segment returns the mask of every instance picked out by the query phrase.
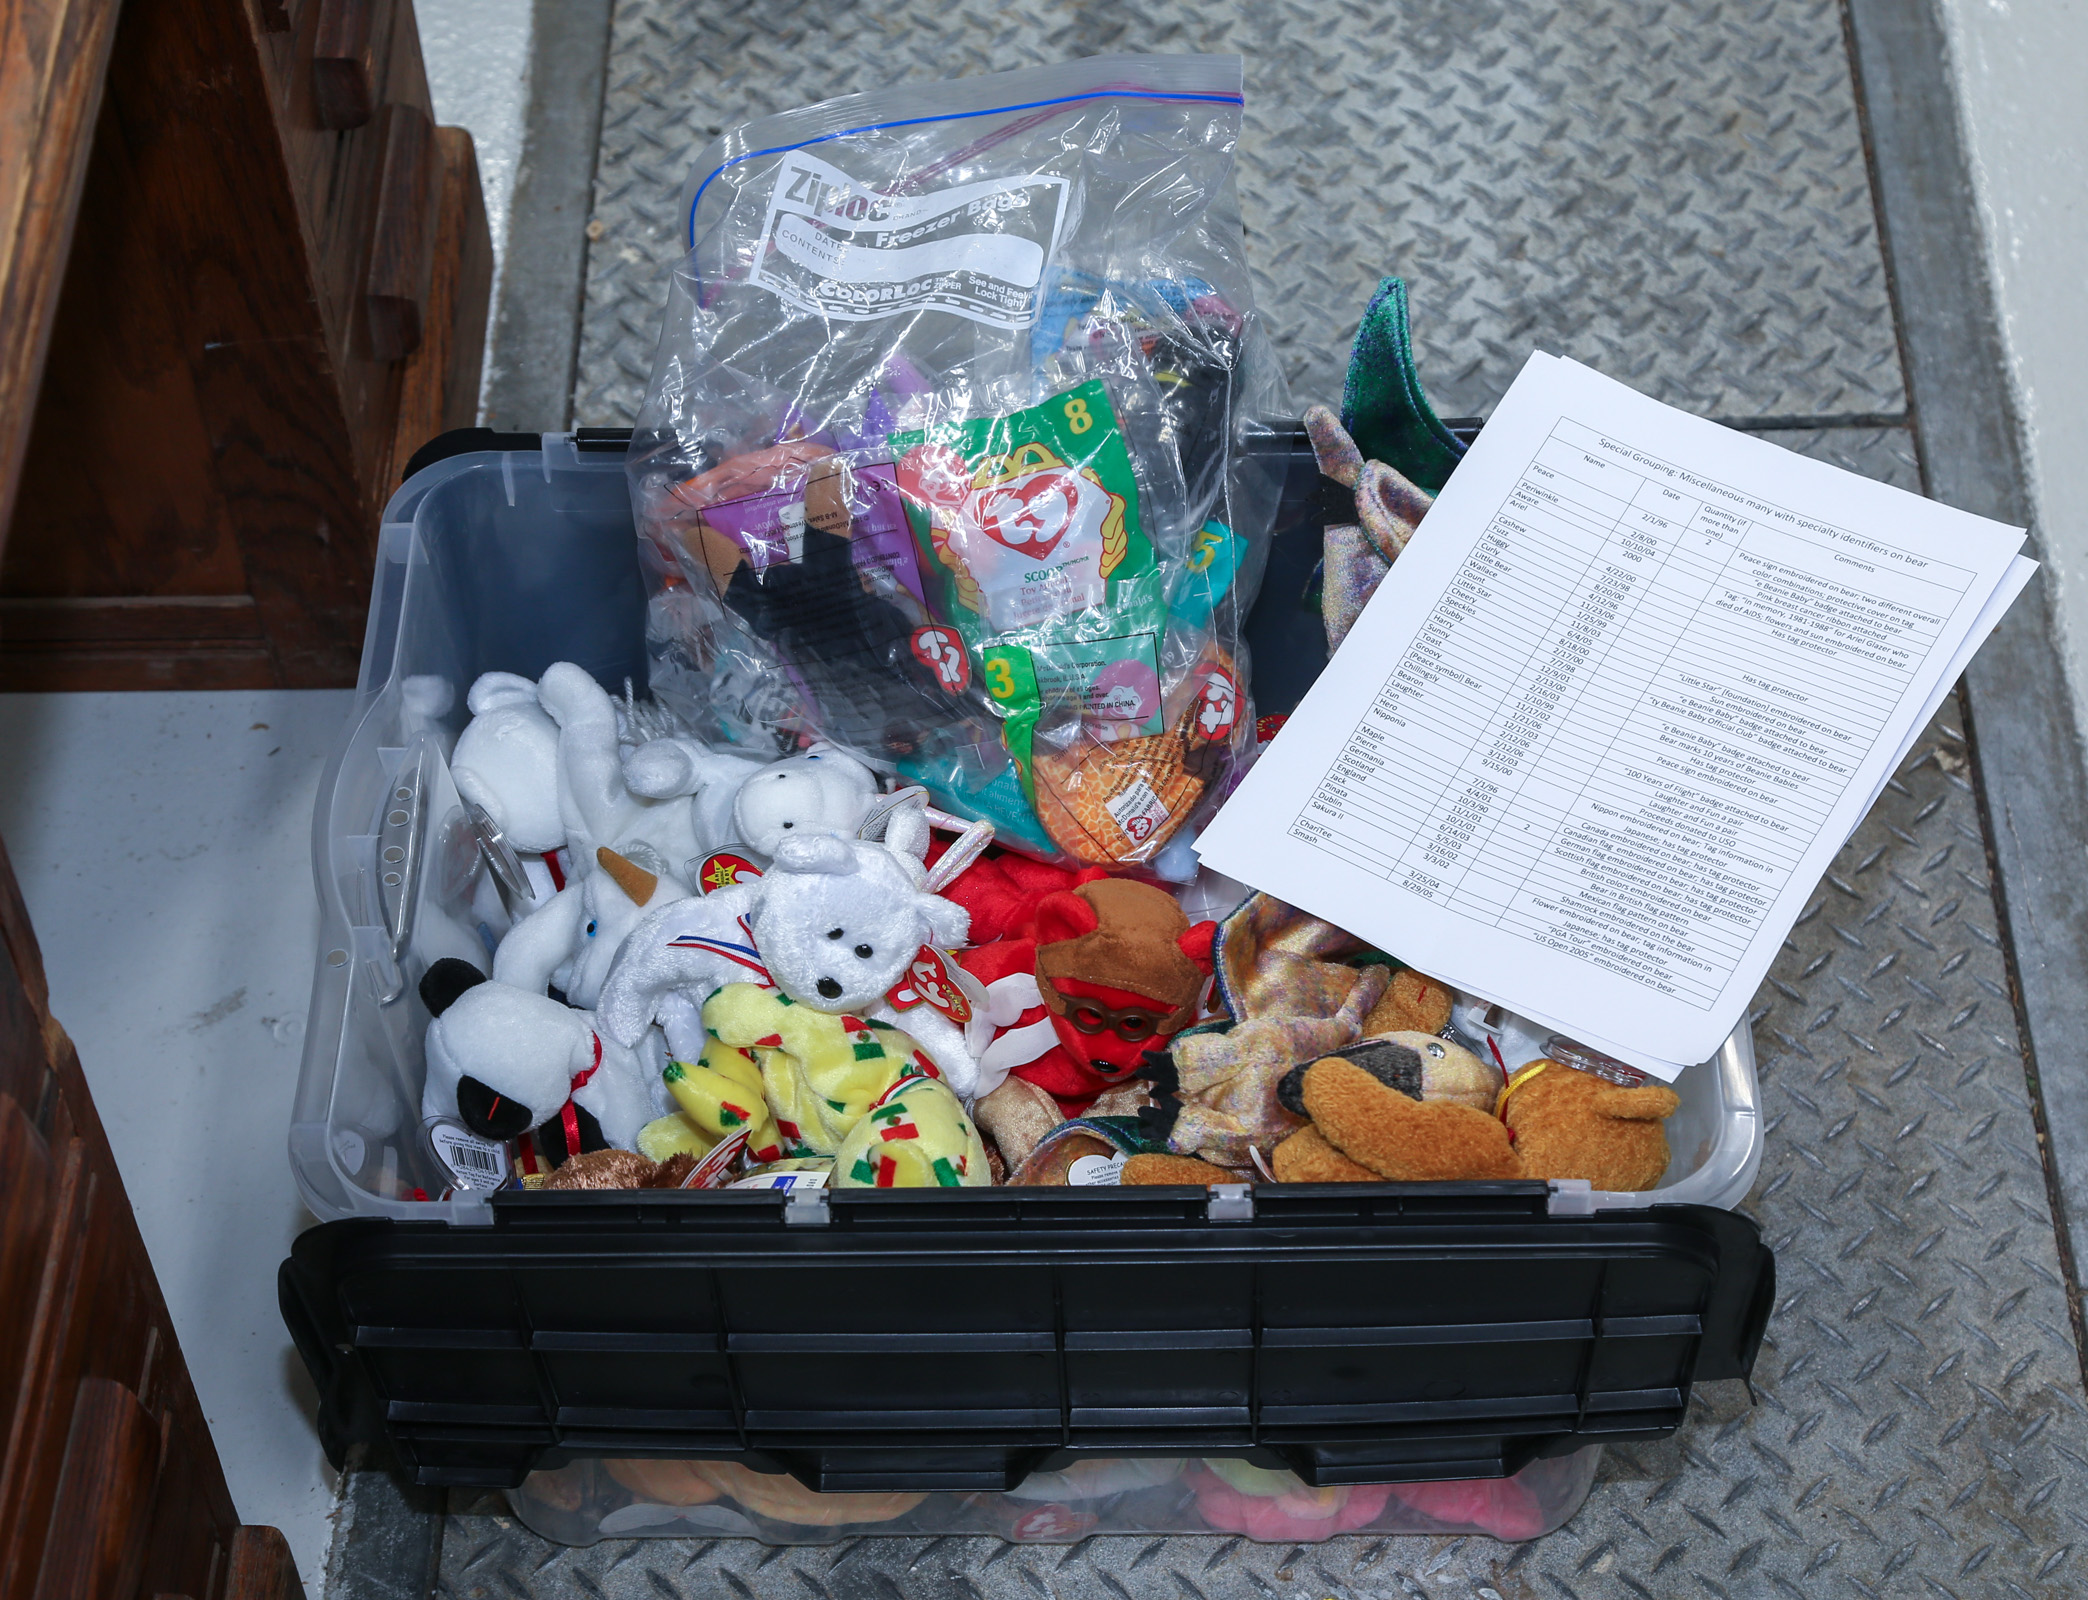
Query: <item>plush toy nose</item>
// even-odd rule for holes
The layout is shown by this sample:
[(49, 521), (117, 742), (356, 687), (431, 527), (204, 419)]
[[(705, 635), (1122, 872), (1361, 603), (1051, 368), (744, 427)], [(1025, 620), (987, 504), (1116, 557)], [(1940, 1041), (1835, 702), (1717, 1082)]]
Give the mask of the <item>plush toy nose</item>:
[(816, 988), (821, 996), (829, 1000), (839, 998), (843, 992), (841, 983), (831, 977), (822, 977), (817, 981)]
[(468, 1129), (481, 1137), (501, 1141), (516, 1137), (530, 1129), (537, 1120), (530, 1108), (510, 1097), (504, 1097), (475, 1078), (465, 1076), (459, 1080), (457, 1096), (459, 1114)]

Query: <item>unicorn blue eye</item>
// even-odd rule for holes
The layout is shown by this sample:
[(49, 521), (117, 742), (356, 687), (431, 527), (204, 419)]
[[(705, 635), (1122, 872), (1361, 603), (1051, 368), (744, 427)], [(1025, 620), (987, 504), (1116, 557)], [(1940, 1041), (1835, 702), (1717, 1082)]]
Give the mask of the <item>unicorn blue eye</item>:
[(587, 937), (592, 938), (596, 936), (598, 931), (598, 926), (597, 921), (591, 919), (586, 923), (584, 932)]

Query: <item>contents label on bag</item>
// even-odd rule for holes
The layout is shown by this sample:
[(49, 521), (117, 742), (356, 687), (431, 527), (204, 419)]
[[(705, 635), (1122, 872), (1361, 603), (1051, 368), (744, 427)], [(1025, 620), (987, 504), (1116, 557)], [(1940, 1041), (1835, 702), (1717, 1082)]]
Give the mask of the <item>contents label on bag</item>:
[(794, 151), (780, 163), (751, 280), (802, 309), (836, 319), (866, 321), (931, 307), (996, 326), (1029, 327), (1039, 318), (1044, 270), (1054, 254), (1066, 209), (1066, 179), (1037, 174), (955, 186), (926, 194), (893, 196), (874, 193), (824, 161)]

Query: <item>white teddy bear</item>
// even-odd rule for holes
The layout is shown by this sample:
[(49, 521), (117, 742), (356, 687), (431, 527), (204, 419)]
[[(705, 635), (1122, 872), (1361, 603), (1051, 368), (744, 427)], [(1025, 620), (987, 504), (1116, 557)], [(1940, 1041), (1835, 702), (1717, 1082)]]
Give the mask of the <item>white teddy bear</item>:
[(559, 773), (560, 729), (539, 704), (537, 684), (514, 674), (495, 672), (482, 675), (469, 690), (466, 704), (473, 715), (450, 754), (451, 776), (462, 799), (481, 808), (521, 859), (539, 902), (556, 889), (565, 874), (546, 868), (544, 861), (566, 845), (566, 825), (561, 812)]
[(645, 916), (626, 938), (600, 994), (598, 1013), (605, 1030), (625, 1044), (635, 1044), (656, 1019), (665, 1029), (670, 1054), (695, 1061), (704, 1045), (700, 1006), (719, 986), (734, 981), (761, 981), (811, 1009), (887, 1021), (914, 1037), (956, 1093), (970, 1101), (978, 1069), (965, 1035), (971, 1004), (959, 986), (956, 963), (937, 954), (965, 941), (970, 917), (962, 907), (924, 890), (920, 864), (880, 843), (795, 831), (778, 844), (770, 871), (705, 897), (665, 905)]

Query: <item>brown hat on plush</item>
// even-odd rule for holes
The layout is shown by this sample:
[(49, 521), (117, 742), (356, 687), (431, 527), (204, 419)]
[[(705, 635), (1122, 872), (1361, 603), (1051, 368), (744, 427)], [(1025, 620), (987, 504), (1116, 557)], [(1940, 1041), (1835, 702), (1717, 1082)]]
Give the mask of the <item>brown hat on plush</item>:
[[(1190, 1023), (1206, 974), (1182, 945), (1192, 935), (1190, 922), (1172, 896), (1157, 888), (1132, 879), (1102, 878), (1047, 897), (1038, 910), (1036, 973), (1041, 980), (1071, 979), (1132, 992), (1172, 1006), (1175, 1010), (1158, 1031), (1171, 1032)], [(1201, 925), (1207, 940), (1209, 924)]]

